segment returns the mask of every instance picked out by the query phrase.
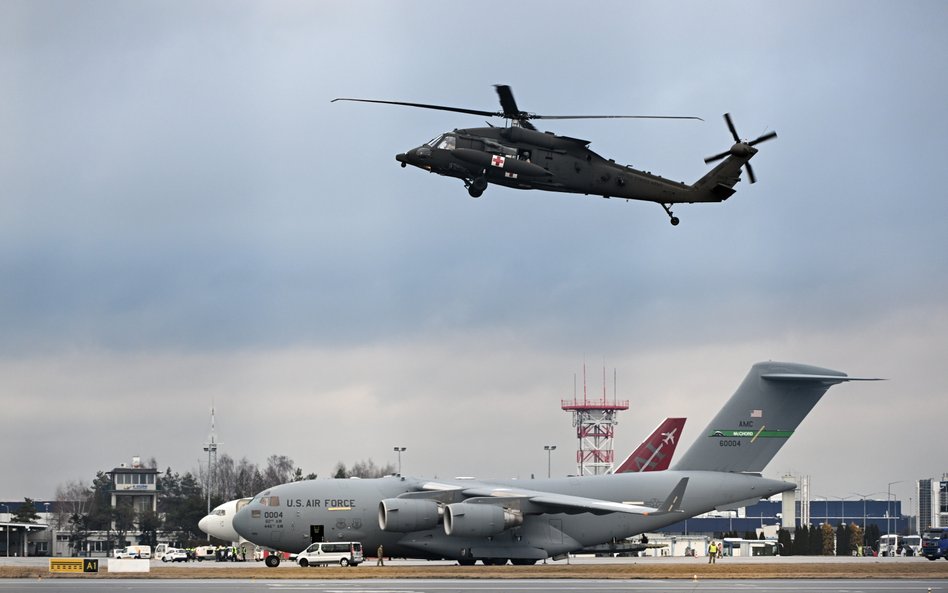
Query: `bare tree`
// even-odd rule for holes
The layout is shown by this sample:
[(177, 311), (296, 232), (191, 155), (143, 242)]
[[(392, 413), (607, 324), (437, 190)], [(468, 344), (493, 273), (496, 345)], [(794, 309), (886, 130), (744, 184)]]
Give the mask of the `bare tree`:
[(69, 526), (72, 515), (81, 516), (87, 512), (92, 492), (90, 487), (77, 480), (64, 482), (57, 486), (55, 494), (56, 503), (53, 508), (52, 517), (52, 523), (56, 530), (61, 531), (66, 530)]
[(234, 486), (235, 498), (251, 497), (265, 489), (262, 475), (257, 466), (253, 464), (244, 456), (237, 464), (235, 470), (235, 484)]
[(381, 477), (395, 473), (395, 467), (390, 463), (384, 466), (377, 466), (371, 458), (366, 460), (355, 462), (350, 470), (346, 470), (345, 466), (341, 461), (336, 465), (335, 476), (345, 478), (351, 477), (366, 478), (376, 478)]
[(264, 488), (286, 483), (291, 481), (294, 471), (294, 463), (289, 457), (282, 455), (270, 455), (267, 460), (267, 468), (263, 471)]
[(232, 457), (225, 453), (218, 458), (215, 470), (215, 479), (217, 487), (216, 493), (220, 500), (227, 501), (237, 498), (235, 493), (236, 487), (235, 463)]

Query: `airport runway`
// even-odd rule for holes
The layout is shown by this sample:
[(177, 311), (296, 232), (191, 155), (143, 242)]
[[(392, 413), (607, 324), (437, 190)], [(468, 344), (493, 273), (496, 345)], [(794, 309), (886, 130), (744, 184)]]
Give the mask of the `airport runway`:
[(61, 579), (28, 580), (24, 579), (0, 579), (0, 593), (18, 593), (91, 592), (116, 593), (120, 591), (131, 591), (135, 593), (205, 593), (209, 592), (270, 593), (309, 591), (320, 593), (481, 593), (497, 591), (513, 591), (519, 593), (642, 593), (653, 592), (664, 593), (740, 591), (750, 593), (786, 593), (794, 591), (810, 593), (943, 593), (948, 590), (948, 581), (839, 579), (827, 580), (710, 580), (699, 581), (679, 580), (492, 580), (394, 580), (372, 579), (352, 581), (312, 581), (208, 580), (181, 579), (169, 580), (111, 579), (103, 580)]

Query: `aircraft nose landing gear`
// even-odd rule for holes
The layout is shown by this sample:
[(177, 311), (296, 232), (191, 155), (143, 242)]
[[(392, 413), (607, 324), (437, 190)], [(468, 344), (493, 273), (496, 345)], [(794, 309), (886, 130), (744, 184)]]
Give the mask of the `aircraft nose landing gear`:
[(664, 209), (670, 218), (670, 222), (673, 226), (677, 226), (680, 222), (679, 218), (675, 216), (671, 210), (671, 204), (661, 204)]

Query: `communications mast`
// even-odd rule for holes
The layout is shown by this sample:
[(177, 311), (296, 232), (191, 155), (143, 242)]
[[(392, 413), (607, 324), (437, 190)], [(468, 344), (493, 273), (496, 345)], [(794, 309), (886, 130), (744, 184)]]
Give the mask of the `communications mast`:
[(601, 400), (589, 400), (586, 390), (585, 363), (583, 369), (583, 399), (579, 400), (575, 392), (575, 380), (574, 382), (574, 400), (561, 400), (561, 409), (572, 412), (572, 423), (576, 430), (579, 446), (576, 457), (579, 476), (606, 474), (614, 465), (614, 433), (618, 412), (629, 409), (629, 400), (616, 400), (615, 393), (612, 401), (607, 401), (605, 382), (605, 367), (603, 371), (603, 392)]

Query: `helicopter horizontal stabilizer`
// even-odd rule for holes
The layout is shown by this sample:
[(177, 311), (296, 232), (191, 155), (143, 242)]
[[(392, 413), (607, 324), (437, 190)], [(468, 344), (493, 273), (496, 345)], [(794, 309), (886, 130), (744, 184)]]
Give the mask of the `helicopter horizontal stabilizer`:
[(734, 188), (723, 184), (717, 184), (711, 189), (711, 193), (717, 198), (722, 201), (727, 199), (737, 191)]

